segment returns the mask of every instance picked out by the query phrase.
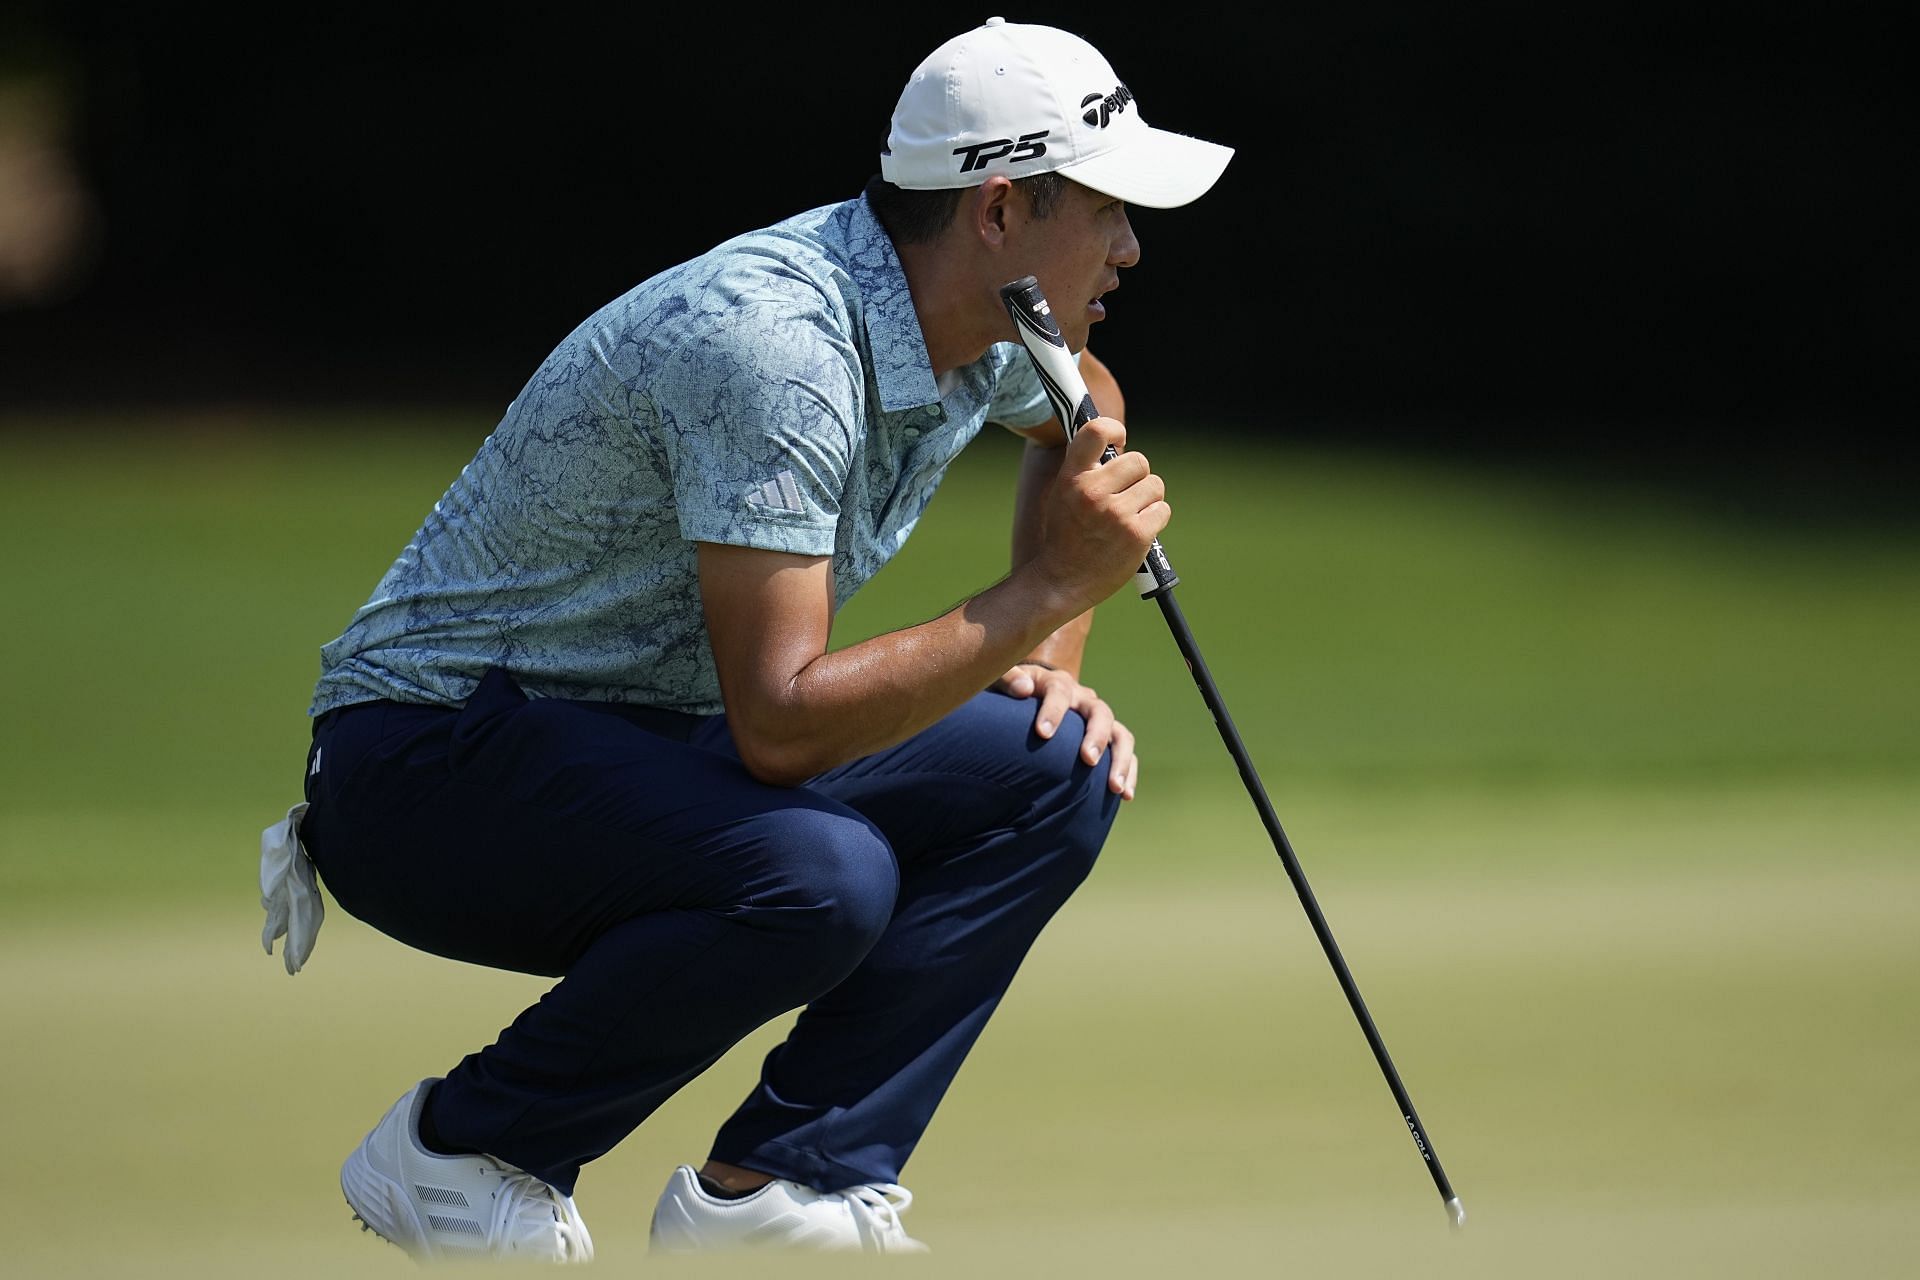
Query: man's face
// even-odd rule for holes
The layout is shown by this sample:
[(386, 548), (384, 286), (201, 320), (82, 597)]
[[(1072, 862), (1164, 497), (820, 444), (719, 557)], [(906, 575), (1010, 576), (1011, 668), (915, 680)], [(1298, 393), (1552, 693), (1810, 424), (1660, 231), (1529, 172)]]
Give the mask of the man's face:
[(1020, 256), (1037, 280), (1070, 350), (1078, 352), (1086, 345), (1091, 326), (1106, 316), (1102, 296), (1119, 284), (1119, 269), (1137, 264), (1141, 249), (1129, 222), (1124, 202), (1069, 181), (1065, 193), (1046, 219), (1023, 218)]

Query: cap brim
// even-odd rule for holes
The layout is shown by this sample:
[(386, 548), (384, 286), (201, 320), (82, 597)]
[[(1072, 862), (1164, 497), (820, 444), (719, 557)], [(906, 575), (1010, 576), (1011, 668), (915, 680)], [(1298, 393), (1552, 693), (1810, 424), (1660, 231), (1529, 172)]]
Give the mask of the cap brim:
[(1127, 202), (1150, 208), (1174, 208), (1192, 202), (1213, 186), (1234, 154), (1233, 148), (1150, 127), (1120, 148), (1059, 169), (1062, 173), (1081, 184)]

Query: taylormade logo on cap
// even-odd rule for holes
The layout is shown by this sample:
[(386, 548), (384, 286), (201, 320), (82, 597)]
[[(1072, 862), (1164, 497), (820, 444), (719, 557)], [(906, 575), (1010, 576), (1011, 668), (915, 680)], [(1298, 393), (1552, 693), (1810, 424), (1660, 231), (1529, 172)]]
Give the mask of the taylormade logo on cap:
[(1098, 104), (1083, 113), (1082, 120), (1089, 125), (1104, 128), (1114, 112), (1123, 111), (1132, 99), (1132, 93), (1122, 83), (1113, 93), (1103, 97), (1097, 93), (1091, 94), (1082, 100), (1082, 107)]
[(971, 187), (1001, 173), (1014, 178), (1055, 170), (1095, 190), (1147, 207), (1173, 207), (1190, 202), (1212, 186), (1233, 154), (1231, 148), (1147, 126), (1132, 93), (1101, 54), (1084, 39), (1052, 27), (1008, 23), (997, 17), (937, 48), (911, 75), (895, 109), (881, 163), (882, 177), (905, 189), (932, 190)]

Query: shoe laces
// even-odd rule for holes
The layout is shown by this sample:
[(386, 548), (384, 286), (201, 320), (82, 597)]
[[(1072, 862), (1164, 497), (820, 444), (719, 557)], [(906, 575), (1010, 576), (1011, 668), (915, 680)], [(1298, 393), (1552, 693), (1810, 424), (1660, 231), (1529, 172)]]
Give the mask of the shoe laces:
[(570, 1199), (542, 1180), (523, 1172), (506, 1172), (496, 1196), (489, 1238), (510, 1251), (524, 1251), (568, 1262), (587, 1262), (593, 1257), (592, 1243), (584, 1221)]
[(923, 1244), (907, 1235), (899, 1217), (912, 1203), (912, 1194), (897, 1184), (861, 1184), (830, 1194), (846, 1203), (862, 1236), (878, 1252), (894, 1250), (916, 1251), (926, 1248)]

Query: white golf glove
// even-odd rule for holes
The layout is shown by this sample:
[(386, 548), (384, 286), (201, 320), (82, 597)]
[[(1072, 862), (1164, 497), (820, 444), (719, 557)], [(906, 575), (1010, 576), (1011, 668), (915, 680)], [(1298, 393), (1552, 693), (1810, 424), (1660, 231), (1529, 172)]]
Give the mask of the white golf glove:
[(292, 807), (283, 820), (262, 832), (260, 877), (261, 903), (267, 914), (261, 937), (264, 949), (271, 956), (275, 939), (286, 936), (282, 957), (288, 975), (297, 973), (311, 955), (325, 912), (314, 869), (299, 839), (298, 827), (309, 806), (303, 802)]

